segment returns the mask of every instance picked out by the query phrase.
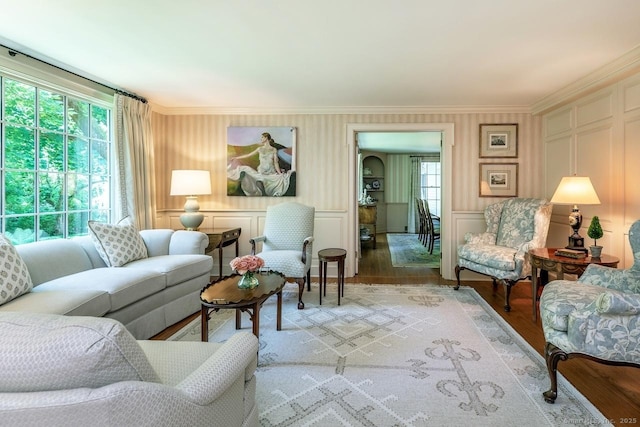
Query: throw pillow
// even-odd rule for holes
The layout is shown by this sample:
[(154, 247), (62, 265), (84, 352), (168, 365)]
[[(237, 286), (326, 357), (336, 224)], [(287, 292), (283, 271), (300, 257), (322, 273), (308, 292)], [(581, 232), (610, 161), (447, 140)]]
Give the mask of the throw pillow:
[(147, 249), (142, 238), (134, 225), (129, 221), (128, 217), (116, 224), (110, 224), (93, 221), (88, 222), (89, 231), (96, 248), (99, 254), (107, 266), (112, 267), (119, 267), (136, 260), (148, 257)]
[(122, 324), (114, 319), (24, 312), (0, 312), (0, 346), (2, 353), (0, 360), (0, 392), (30, 392), (71, 389), (76, 388), (96, 388), (121, 381), (142, 381), (159, 382), (159, 378), (139, 344), (131, 334)]
[(0, 304), (3, 304), (21, 295), (31, 291), (33, 284), (26, 265), (9, 240), (4, 236), (0, 234)]

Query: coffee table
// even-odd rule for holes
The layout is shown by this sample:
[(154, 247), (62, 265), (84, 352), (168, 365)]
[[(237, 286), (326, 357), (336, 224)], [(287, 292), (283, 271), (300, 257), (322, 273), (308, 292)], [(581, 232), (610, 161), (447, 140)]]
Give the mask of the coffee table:
[(609, 255), (603, 254), (598, 258), (589, 256), (577, 259), (566, 257), (556, 256), (555, 251), (559, 248), (537, 248), (529, 251), (529, 253), (532, 269), (532, 280), (533, 314), (532, 318), (534, 322), (537, 320), (537, 297), (539, 284), (537, 276), (538, 270), (540, 268), (540, 282), (543, 287), (548, 281), (548, 271), (555, 272), (557, 280), (562, 280), (565, 273), (570, 274), (574, 274), (580, 277), (584, 272), (589, 264), (596, 264), (616, 268), (619, 262), (619, 258)]
[(242, 275), (235, 274), (225, 277), (206, 286), (201, 293), (201, 341), (208, 342), (208, 323), (211, 312), (217, 312), (222, 309), (236, 309), (236, 329), (241, 329), (241, 312), (248, 312), (252, 321), (252, 332), (259, 339), (260, 309), (263, 303), (273, 294), (277, 294), (277, 331), (281, 330), (282, 292), (285, 282), (285, 276), (278, 272), (271, 271), (264, 273), (256, 274), (260, 284), (254, 289), (240, 289), (237, 285)]

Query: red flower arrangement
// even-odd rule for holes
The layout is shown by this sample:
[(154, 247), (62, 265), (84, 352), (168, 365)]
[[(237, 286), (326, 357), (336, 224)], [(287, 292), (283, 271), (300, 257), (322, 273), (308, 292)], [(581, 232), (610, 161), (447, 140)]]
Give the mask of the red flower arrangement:
[(239, 274), (243, 275), (248, 272), (254, 272), (258, 270), (264, 266), (264, 260), (258, 256), (252, 255), (244, 255), (246, 256), (238, 257), (234, 258), (230, 263), (231, 268)]

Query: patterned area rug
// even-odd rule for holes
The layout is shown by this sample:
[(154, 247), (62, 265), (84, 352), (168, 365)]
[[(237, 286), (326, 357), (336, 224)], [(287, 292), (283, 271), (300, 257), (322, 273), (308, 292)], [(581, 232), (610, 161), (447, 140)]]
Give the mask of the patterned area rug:
[(388, 244), (391, 256), (392, 265), (395, 267), (419, 267), (440, 268), (440, 240), (434, 241), (434, 249), (432, 254), (429, 254), (428, 250), (418, 239), (418, 234), (408, 234), (404, 233), (398, 234), (394, 234), (388, 233), (387, 238)]
[[(256, 373), (260, 425), (265, 426), (566, 426), (606, 424), (605, 418), (577, 391), (559, 375), (559, 397), (554, 405), (544, 403), (541, 393), (549, 388), (549, 380), (543, 358), (531, 347), (471, 288), (461, 287), (458, 292), (447, 286), (425, 285), (369, 285), (347, 284), (341, 306), (337, 306), (337, 288), (329, 286), (322, 306), (318, 306), (318, 286), (314, 283), (310, 293), (305, 293), (306, 309), (297, 310), (297, 285), (287, 284), (284, 292), (282, 330), (276, 331), (275, 296), (266, 301), (261, 311), (259, 363)], [(210, 341), (223, 341), (234, 333), (233, 309), (212, 314), (210, 325)], [(201, 320), (197, 319), (170, 338), (182, 340), (199, 340)], [(244, 316), (243, 329), (250, 330), (250, 321)]]

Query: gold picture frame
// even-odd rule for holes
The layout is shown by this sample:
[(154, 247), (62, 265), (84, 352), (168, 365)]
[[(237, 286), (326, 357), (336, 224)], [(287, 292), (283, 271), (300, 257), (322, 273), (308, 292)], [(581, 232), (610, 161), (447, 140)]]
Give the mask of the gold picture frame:
[(479, 139), (480, 143), (479, 158), (518, 158), (518, 123), (512, 123), (510, 124), (480, 124), (479, 129)]
[(479, 174), (479, 197), (517, 197), (518, 193), (518, 163), (480, 163)]

